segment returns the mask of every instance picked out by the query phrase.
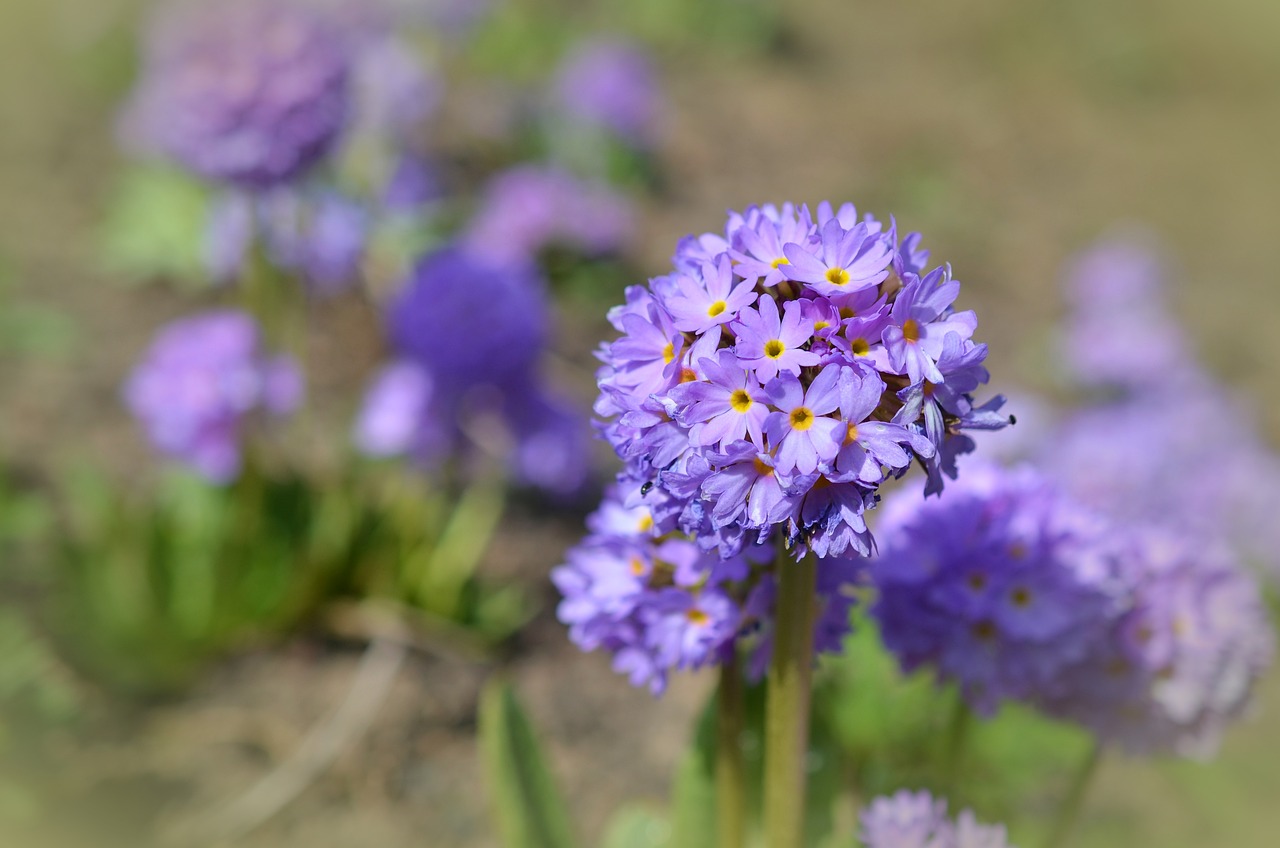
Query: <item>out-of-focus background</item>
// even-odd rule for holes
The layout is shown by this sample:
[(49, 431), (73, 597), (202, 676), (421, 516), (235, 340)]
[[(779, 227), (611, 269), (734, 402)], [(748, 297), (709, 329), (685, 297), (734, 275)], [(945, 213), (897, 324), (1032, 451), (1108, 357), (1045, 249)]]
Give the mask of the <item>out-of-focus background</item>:
[[(962, 306), (979, 311), (995, 384), (1019, 412), (1018, 386), (1048, 396), (1058, 390), (1054, 339), (1064, 262), (1102, 234), (1139, 227), (1160, 242), (1173, 269), (1172, 302), (1199, 354), (1221, 380), (1248, 396), (1264, 437), (1280, 442), (1280, 304), (1274, 232), (1280, 220), (1280, 5), (1260, 0), (1222, 0), (1211, 8), (1185, 0), (993, 0), (901, 3), (806, 0), (776, 11), (751, 3), (746, 26), (729, 0), (637, 4), (498, 0), (476, 38), (486, 53), (467, 68), (501, 69), (505, 45), (554, 36), (566, 19), (647, 45), (665, 95), (651, 156), (655, 183), (635, 199), (638, 212), (624, 264), (636, 282), (663, 271), (678, 237), (719, 227), (725, 210), (760, 202), (846, 200), (926, 234), (935, 258), (947, 258), (965, 285)], [(130, 0), (4, 0), (0, 13), (0, 548), (0, 569), (40, 570), (41, 546), (13, 544), (60, 519), (36, 494), (90, 466), (108, 482), (102, 497), (123, 499), (155, 477), (154, 460), (121, 401), (120, 385), (160, 324), (214, 295), (134, 280), (103, 257), (103, 224), (128, 159), (118, 143), (118, 113), (133, 81), (144, 4)], [(445, 637), (410, 653), (362, 739), (309, 781), (298, 798), (235, 845), (496, 846), (476, 763), (474, 709), (483, 679), (499, 667), (520, 687), (569, 797), (584, 844), (596, 844), (610, 812), (624, 801), (665, 798), (669, 776), (707, 691), (707, 680), (680, 679), (660, 702), (626, 684), (601, 656), (579, 654), (556, 621), (548, 572), (578, 535), (587, 504), (556, 511), (534, 494), (510, 507), (479, 569), (523, 588), (530, 617), (493, 651)], [(363, 655), (348, 628), (307, 626), (278, 639), (246, 641), (193, 669), (179, 688), (128, 698), (88, 678), (25, 613), (44, 602), (38, 590), (0, 599), (18, 612), (0, 622), (0, 696), (39, 680), (40, 696), (0, 724), (0, 845), (144, 845), (178, 839), (194, 811), (215, 810), (296, 750), (308, 730), (344, 698)], [(1080, 844), (1273, 846), (1280, 824), (1274, 792), (1280, 773), (1280, 684), (1270, 679), (1258, 697), (1257, 717), (1233, 729), (1214, 765), (1108, 760), (1093, 796)], [(339, 298), (313, 308), (309, 373), (319, 426), (344, 439), (356, 396), (382, 354), (366, 305)], [(591, 349), (610, 333), (603, 311), (623, 297), (617, 267), (594, 289), (579, 282), (556, 305), (552, 367), (587, 412), (593, 392)], [(442, 115), (501, 125), (520, 93), (521, 71), (446, 83)], [(1186, 469), (1187, 498), (1212, 468)], [(519, 54), (534, 76), (553, 59)]]

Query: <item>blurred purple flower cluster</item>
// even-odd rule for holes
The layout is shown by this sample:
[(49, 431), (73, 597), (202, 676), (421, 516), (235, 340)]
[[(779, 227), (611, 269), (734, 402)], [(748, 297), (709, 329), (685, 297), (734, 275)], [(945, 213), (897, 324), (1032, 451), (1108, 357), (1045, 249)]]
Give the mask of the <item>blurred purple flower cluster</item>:
[[(355, 437), (359, 449), (372, 456), (408, 455), (428, 466), (484, 448), (506, 455), (517, 480), (563, 494), (576, 490), (586, 479), (586, 433), (570, 403), (545, 386), (537, 371), (549, 330), (549, 317), (543, 282), (531, 264), (500, 262), (457, 248), (446, 248), (423, 259), (387, 310), (387, 334), (396, 358), (374, 380), (357, 424)], [(499, 424), (500, 433), (491, 433), (488, 423)]]
[(654, 143), (658, 115), (661, 101), (656, 72), (645, 52), (624, 41), (602, 39), (580, 43), (563, 61), (554, 84), (554, 98), (558, 118), (610, 133), (622, 140), (643, 149)]
[(1049, 479), (1026, 468), (1008, 471), (967, 463), (961, 480), (936, 501), (926, 501), (918, 491), (902, 491), (887, 503), (879, 533), (884, 549), (872, 569), (879, 597), (873, 609), (886, 645), (907, 671), (930, 664), (942, 679), (956, 681), (969, 704), (989, 715), (1005, 700), (1020, 700), (1090, 728), (1103, 743), (1137, 751), (1167, 750), (1189, 755), (1210, 753), (1225, 725), (1244, 710), (1256, 680), (1271, 662), (1273, 636), (1256, 584), (1223, 552), (1180, 533), (1108, 521), (1086, 509)]
[(351, 115), (351, 59), (341, 34), (311, 7), (291, 0), (232, 0), (224, 3), (185, 3), (172, 7), (156, 21), (144, 57), (141, 81), (135, 92), (128, 119), (139, 137), (203, 177), (258, 191), (295, 180), (334, 148)]
[(123, 389), (129, 409), (143, 423), (156, 449), (185, 463), (212, 482), (228, 482), (240, 473), (242, 441), (254, 413), (280, 418), (300, 406), (303, 390), (301, 374), (292, 360), (265, 353), (256, 322), (244, 313), (224, 309), (173, 322), (159, 333)]
[(901, 790), (893, 795), (875, 798), (860, 816), (860, 839), (865, 848), (1014, 848), (1003, 825), (986, 825), (979, 823), (971, 810), (965, 809), (953, 820), (947, 816), (947, 801), (933, 798), (929, 792)]

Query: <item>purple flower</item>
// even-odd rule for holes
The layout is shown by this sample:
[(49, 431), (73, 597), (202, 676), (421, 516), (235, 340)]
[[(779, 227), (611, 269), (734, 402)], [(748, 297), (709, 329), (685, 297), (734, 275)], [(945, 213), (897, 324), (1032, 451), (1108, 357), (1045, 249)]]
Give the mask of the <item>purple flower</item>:
[(768, 412), (766, 395), (750, 372), (743, 368), (731, 351), (719, 351), (715, 360), (702, 360), (701, 367), (706, 379), (682, 384), (671, 389), (671, 396), (680, 408), (680, 423), (691, 426), (690, 437), (699, 446), (721, 446), (748, 438), (761, 451), (764, 447), (763, 425)]
[(584, 182), (562, 170), (540, 166), (523, 165), (498, 174), (486, 187), (478, 209), (465, 230), (462, 242), (473, 252), (500, 260), (529, 262), (544, 248), (562, 244), (588, 256), (620, 251), (631, 232), (633, 215), (629, 200), (605, 186)]
[(755, 302), (757, 296), (753, 286), (747, 280), (734, 283), (735, 277), (728, 254), (722, 254), (717, 265), (705, 264), (698, 278), (679, 274), (674, 281), (679, 293), (665, 299), (665, 303), (677, 329), (685, 332), (704, 333), (714, 326), (725, 324), (736, 318), (743, 309)]
[(288, 0), (234, 0), (217, 4), (186, 4), (163, 15), (152, 31), (143, 60), (142, 75), (128, 112), (133, 131), (201, 176), (258, 191), (296, 180), (334, 148), (347, 122), (350, 110), (350, 59), (345, 42), (316, 9)]
[(573, 120), (604, 129), (635, 146), (648, 147), (654, 140), (660, 100), (656, 74), (647, 56), (635, 46), (618, 41), (590, 41), (581, 44), (566, 59), (555, 79), (555, 94), (560, 109)]
[(892, 307), (893, 323), (884, 330), (883, 339), (894, 373), (907, 375), (912, 383), (924, 380), (934, 383), (944, 383), (944, 378), (936, 363), (942, 355), (947, 336), (954, 333), (962, 340), (968, 340), (977, 326), (973, 312), (951, 313), (951, 306), (959, 292), (959, 282), (950, 278), (948, 269), (939, 268), (922, 277), (909, 276)]
[(820, 372), (806, 390), (794, 375), (785, 374), (766, 385), (766, 394), (777, 410), (771, 413), (764, 424), (770, 441), (776, 448), (777, 470), (785, 475), (797, 470), (802, 474), (812, 474), (818, 470), (819, 464), (832, 461), (839, 450), (844, 427), (838, 419), (825, 417), (840, 406), (842, 367), (830, 364)]
[(885, 643), (906, 671), (930, 664), (944, 680), (955, 680), (972, 708), (989, 715), (1004, 699), (1032, 700), (1058, 691), (1068, 670), (1088, 656), (1124, 601), (1116, 579), (1121, 559), (1112, 530), (1029, 469), (1006, 471), (980, 465), (966, 467), (964, 475), (938, 499), (925, 501), (917, 491), (903, 491), (887, 502), (879, 529), (881, 552), (872, 571), (880, 596), (874, 609)]
[(257, 325), (245, 314), (233, 311), (216, 311), (175, 322), (162, 329), (124, 386), (124, 398), (132, 413), (142, 422), (155, 449), (184, 463), (213, 482), (226, 483), (237, 477), (241, 466), (241, 445), (256, 412), (279, 418), (293, 412), (302, 401), (301, 374), (288, 358), (268, 356), (263, 350)]
[(447, 460), (465, 460), (480, 447), (508, 463), (513, 478), (553, 493), (572, 493), (584, 483), (587, 471), (587, 435), (568, 404), (545, 386), (535, 370), (544, 348), (548, 318), (541, 281), (531, 267), (481, 260), (457, 248), (447, 248), (423, 259), (390, 305), (387, 317), (388, 336), (399, 360), (380, 375), (367, 396), (356, 430), (356, 446), (374, 457), (407, 455), (426, 467)]
[(865, 848), (1011, 848), (1004, 825), (984, 825), (979, 823), (971, 810), (963, 810), (953, 823), (946, 815), (947, 801), (934, 798), (926, 791), (913, 792), (902, 790), (893, 795), (878, 797), (863, 811), (860, 820), (860, 838)]
[[(975, 406), (970, 393), (987, 380), (984, 346), (971, 342), (973, 314), (953, 311), (956, 288), (943, 273), (905, 287), (888, 280), (890, 262), (906, 270), (895, 231), (847, 206), (820, 206), (818, 225), (807, 208), (782, 204), (729, 213), (723, 234), (705, 233), (681, 239), (674, 256), (672, 272), (626, 290), (626, 303), (610, 311), (609, 320), (621, 337), (599, 348), (597, 429), (626, 465), (617, 477), (628, 507), (646, 506), (656, 527), (725, 562), (758, 556), (747, 575), (713, 580), (742, 610), (737, 638), (725, 641), (716, 656), (747, 649), (754, 667), (769, 648), (775, 557), (816, 555), (820, 561), (818, 594), (823, 604), (814, 643), (819, 651), (839, 649), (860, 568), (851, 564), (876, 547), (863, 516), (878, 500), (877, 487), (889, 476), (900, 476), (917, 459), (934, 472), (955, 475), (955, 457), (975, 444), (960, 432), (967, 428), (1004, 426), (997, 410), (1001, 399)], [(616, 623), (615, 665), (638, 683), (660, 686), (675, 654), (658, 655), (644, 636), (665, 620), (680, 636), (662, 644), (687, 645), (688, 626), (665, 616), (666, 606)], [(907, 320), (928, 323), (923, 355), (947, 365), (934, 384), (915, 389), (880, 339)], [(910, 262), (923, 261), (909, 236)], [(894, 312), (904, 291), (911, 302)], [(687, 597), (671, 608), (692, 609)]]
[(876, 286), (887, 277), (892, 250), (877, 233), (873, 232), (868, 224), (860, 223), (847, 230), (834, 217), (820, 230), (821, 241), (815, 245), (792, 243), (786, 245), (784, 251), (789, 263), (781, 268), (788, 279), (805, 283), (818, 293), (827, 296), (848, 294)]
[(802, 347), (813, 337), (813, 324), (805, 318), (800, 302), (791, 301), (784, 305), (784, 317), (780, 317), (777, 303), (771, 296), (759, 299), (758, 310), (744, 309), (732, 329), (738, 334), (736, 353), (745, 366), (753, 369), (759, 381), (768, 382), (782, 372), (798, 374), (802, 368), (818, 364), (820, 360), (817, 354)]

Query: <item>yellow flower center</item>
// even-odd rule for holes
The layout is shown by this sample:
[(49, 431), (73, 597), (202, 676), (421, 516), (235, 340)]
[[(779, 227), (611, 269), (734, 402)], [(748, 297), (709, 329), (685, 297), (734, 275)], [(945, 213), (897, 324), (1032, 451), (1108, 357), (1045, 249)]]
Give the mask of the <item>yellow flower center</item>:
[(733, 391), (730, 397), (730, 403), (732, 408), (739, 413), (744, 413), (749, 410), (753, 402), (751, 397), (745, 389), (738, 389)]
[(640, 520), (638, 523), (638, 530), (642, 533), (648, 533), (654, 526), (654, 520), (652, 516), (646, 513)]
[(638, 557), (632, 557), (629, 564), (631, 573), (635, 576), (641, 576), (645, 573), (646, 569), (644, 562)]
[(675, 354), (675, 347), (673, 342), (668, 342), (663, 349), (663, 359), (664, 363), (668, 364), (673, 361)]
[(777, 359), (782, 356), (785, 351), (785, 347), (781, 340), (775, 339), (766, 342), (764, 346), (764, 352), (766, 356), (772, 359)]
[(814, 421), (814, 415), (811, 410), (805, 407), (799, 407), (791, 411), (789, 418), (792, 428), (799, 431), (804, 431), (810, 428)]
[(858, 356), (864, 356), (869, 354), (870, 348), (868, 341), (863, 338), (857, 338), (852, 341), (851, 345), (851, 349), (854, 354)]
[(905, 341), (914, 343), (918, 341), (920, 337), (920, 329), (916, 320), (912, 319), (908, 319), (904, 323), (902, 330)]
[(784, 257), (780, 257), (775, 259), (770, 263), (772, 268), (776, 269), (783, 265), (787, 265), (790, 264), (788, 259)]
[(695, 381), (699, 378), (693, 369), (687, 367), (681, 368), (680, 379), (680, 383), (687, 383)]
[(1010, 595), (1010, 599), (1014, 606), (1020, 608), (1025, 608), (1031, 604), (1032, 599), (1032, 595), (1030, 591), (1024, 587), (1016, 587)]
[(827, 328), (830, 326), (830, 322), (823, 320), (816, 321), (814, 326), (815, 332), (817, 332)]
[(856, 424), (850, 423), (847, 427), (845, 442), (847, 444), (855, 442), (858, 437), (858, 429)]
[(771, 476), (774, 472), (774, 468), (765, 463), (761, 458), (757, 457), (753, 459), (753, 465), (756, 472), (762, 476)]
[(722, 300), (717, 300), (709, 306), (707, 313), (709, 317), (717, 317), (726, 311), (727, 305), (726, 301)]
[(709, 621), (709, 616), (702, 610), (695, 608), (691, 608), (686, 612), (686, 617), (692, 624), (700, 626), (706, 625)]
[(843, 268), (832, 268), (827, 270), (825, 277), (828, 282), (836, 286), (843, 286), (848, 284), (850, 280), (850, 276), (847, 270)]
[(856, 311), (852, 308), (848, 306), (839, 308), (839, 314), (842, 320), (847, 320), (856, 316)]

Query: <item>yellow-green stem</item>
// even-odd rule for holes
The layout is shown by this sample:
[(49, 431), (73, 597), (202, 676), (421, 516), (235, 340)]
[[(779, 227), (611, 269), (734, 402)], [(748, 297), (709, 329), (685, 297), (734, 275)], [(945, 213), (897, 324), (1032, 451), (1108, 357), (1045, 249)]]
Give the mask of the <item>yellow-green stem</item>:
[(808, 745), (812, 677), (816, 560), (811, 554), (796, 563), (780, 551), (776, 567), (778, 584), (772, 661), (768, 676), (766, 711), (764, 778), (764, 822), (767, 848), (803, 848), (806, 786), (806, 760)]
[(1045, 844), (1046, 848), (1060, 848), (1068, 844), (1079, 818), (1087, 790), (1096, 772), (1102, 756), (1102, 747), (1100, 743), (1095, 742), (1078, 768), (1066, 795), (1058, 810), (1048, 839)]
[(736, 655), (721, 667), (719, 687), (717, 694), (716, 785), (717, 801), (717, 828), (719, 848), (742, 848), (745, 844), (746, 818), (746, 773), (742, 747), (742, 740), (745, 724), (743, 683), (739, 660)]

